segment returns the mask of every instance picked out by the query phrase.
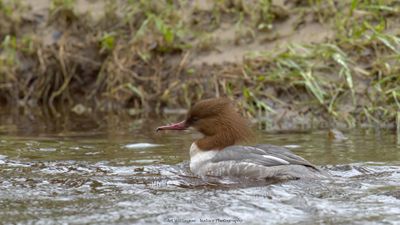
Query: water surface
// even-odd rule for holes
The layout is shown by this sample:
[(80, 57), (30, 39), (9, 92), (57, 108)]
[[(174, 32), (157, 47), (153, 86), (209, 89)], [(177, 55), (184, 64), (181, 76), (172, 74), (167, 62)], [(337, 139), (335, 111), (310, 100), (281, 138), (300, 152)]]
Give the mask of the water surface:
[(42, 224), (130, 224), (134, 223), (163, 224), (184, 224), (188, 223), (217, 224), (399, 224), (400, 218), (400, 147), (394, 134), (388, 131), (370, 130), (349, 131), (344, 134), (350, 139), (343, 141), (332, 141), (328, 139), (326, 131), (276, 133), (258, 132), (259, 142), (289, 146), (295, 152), (332, 174), (333, 179), (318, 181), (292, 181), (284, 183), (266, 184), (250, 184), (229, 180), (222, 180), (217, 183), (210, 183), (192, 175), (188, 167), (189, 154), (188, 149), (196, 135), (191, 132), (166, 132), (158, 135), (153, 132), (153, 125), (148, 125), (141, 129), (111, 130), (92, 129), (57, 132), (6, 132), (7, 128), (0, 129), (0, 219), (1, 223)]

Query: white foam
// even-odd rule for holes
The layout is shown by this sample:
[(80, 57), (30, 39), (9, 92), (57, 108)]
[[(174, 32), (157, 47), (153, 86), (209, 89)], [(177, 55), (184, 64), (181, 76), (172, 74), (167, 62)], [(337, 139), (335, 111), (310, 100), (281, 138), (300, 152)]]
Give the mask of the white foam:
[(39, 148), (40, 151), (51, 152), (53, 152), (57, 150), (58, 149), (54, 148), (48, 147), (50, 148)]
[(5, 160), (3, 160), (7, 158), (8, 157), (4, 155), (0, 155), (0, 164), (5, 164)]
[(302, 147), (300, 145), (290, 144), (289, 145), (285, 145), (282, 147), (290, 148), (291, 149), (298, 148)]
[(126, 148), (133, 149), (148, 148), (156, 147), (161, 146), (160, 144), (144, 143), (133, 143), (131, 144), (127, 144), (123, 146)]

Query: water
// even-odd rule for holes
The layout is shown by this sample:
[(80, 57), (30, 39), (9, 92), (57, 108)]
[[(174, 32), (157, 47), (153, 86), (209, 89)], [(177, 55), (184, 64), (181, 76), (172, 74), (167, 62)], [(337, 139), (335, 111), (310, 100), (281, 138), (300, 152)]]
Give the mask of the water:
[(210, 183), (192, 175), (188, 167), (188, 149), (192, 141), (197, 136), (189, 132), (166, 132), (158, 135), (153, 132), (153, 124), (139, 128), (105, 130), (91, 128), (52, 132), (19, 131), (13, 128), (11, 133), (5, 128), (0, 129), (0, 220), (2, 224), (14, 223), (27, 224), (182, 224), (192, 223), (203, 224), (400, 224), (400, 148), (395, 135), (387, 131), (358, 130), (345, 133), (349, 140), (336, 142), (328, 139), (326, 131), (301, 132), (276, 134), (258, 133), (260, 143), (269, 143), (291, 147), (294, 152), (306, 158), (332, 174), (333, 180), (295, 181), (271, 184), (251, 184), (228, 180)]

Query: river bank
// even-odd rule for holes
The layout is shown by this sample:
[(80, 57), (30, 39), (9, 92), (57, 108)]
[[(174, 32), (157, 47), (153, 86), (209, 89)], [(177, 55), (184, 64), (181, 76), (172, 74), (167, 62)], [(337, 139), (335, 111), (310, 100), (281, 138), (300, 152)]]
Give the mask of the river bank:
[(66, 113), (90, 116), (94, 113), (107, 114), (116, 112), (133, 116), (154, 116), (186, 108), (199, 99), (218, 96), (227, 96), (236, 100), (247, 116), (266, 122), (262, 126), (275, 128), (305, 126), (328, 127), (337, 126), (344, 127), (367, 126), (396, 127), (396, 116), (400, 106), (400, 77), (399, 60), (400, 54), (399, 23), (400, 5), (395, 1), (374, 1), (367, 3), (356, 1), (309, 1), (305, 3), (301, 1), (218, 1), (173, 1), (169, 2), (153, 1), (103, 1), (75, 0), (8, 1), (2, 0), (0, 6), (1, 49), (0, 54), (0, 103), (6, 111), (24, 115), (42, 116), (42, 111), (48, 111), (49, 116), (60, 117)]

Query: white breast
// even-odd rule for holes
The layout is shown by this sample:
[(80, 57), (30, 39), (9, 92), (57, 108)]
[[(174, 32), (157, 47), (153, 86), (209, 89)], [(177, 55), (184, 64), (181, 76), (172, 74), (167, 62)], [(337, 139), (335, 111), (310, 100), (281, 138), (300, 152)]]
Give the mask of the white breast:
[(204, 151), (200, 150), (196, 144), (197, 143), (193, 143), (190, 148), (190, 169), (194, 174), (198, 175), (203, 176), (207, 174), (207, 165), (211, 164), (211, 160), (218, 152), (218, 150), (212, 150)]

